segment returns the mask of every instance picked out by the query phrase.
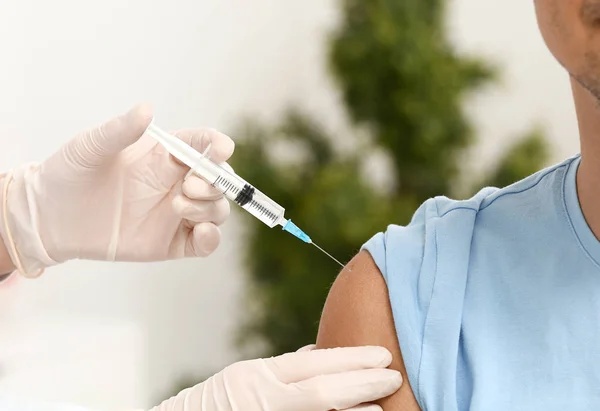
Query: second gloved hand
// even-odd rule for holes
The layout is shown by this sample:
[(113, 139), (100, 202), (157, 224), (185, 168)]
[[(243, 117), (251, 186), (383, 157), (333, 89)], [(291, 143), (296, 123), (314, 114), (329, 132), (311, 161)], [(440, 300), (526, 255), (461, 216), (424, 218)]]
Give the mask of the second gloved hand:
[(391, 395), (400, 388), (402, 381), (400, 373), (386, 368), (391, 363), (392, 355), (383, 347), (352, 347), (298, 352), (286, 354), (278, 357), (240, 362), (230, 366), (201, 384), (185, 390), (150, 411), (327, 411), (331, 410), (382, 411), (380, 406), (368, 403)]
[[(29, 276), (51, 265), (73, 259), (82, 259), (116, 261), (156, 261), (195, 256), (206, 256), (215, 250), (220, 240), (218, 225), (222, 224), (229, 214), (229, 202), (211, 187), (195, 176), (183, 181), (188, 168), (173, 158), (165, 149), (148, 136), (142, 135), (153, 117), (149, 107), (140, 106), (126, 114), (74, 138), (43, 163), (24, 165), (3, 178), (4, 192), (0, 193), (3, 207), (0, 217), (0, 233), (14, 263)], [(206, 129), (176, 131), (177, 136), (200, 152), (211, 144), (210, 155), (214, 162), (225, 162), (233, 152), (235, 143), (228, 137), (215, 131)]]

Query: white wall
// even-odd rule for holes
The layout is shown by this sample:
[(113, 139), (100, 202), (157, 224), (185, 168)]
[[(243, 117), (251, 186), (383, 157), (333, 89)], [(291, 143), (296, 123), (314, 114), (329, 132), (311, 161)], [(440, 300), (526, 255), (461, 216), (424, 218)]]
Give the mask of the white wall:
[[(272, 119), (288, 102), (298, 103), (326, 119), (330, 128), (343, 127), (344, 119), (325, 71), (323, 36), (336, 22), (336, 0), (140, 0), (91, 2), (79, 0), (0, 0), (0, 147), (0, 170), (24, 161), (42, 159), (78, 131), (105, 120), (143, 99), (155, 104), (157, 121), (166, 128), (205, 124), (231, 133), (240, 114), (251, 113)], [(21, 281), (16, 288), (21, 309), (12, 311), (7, 317), (30, 325), (52, 321), (62, 325), (51, 338), (57, 342), (85, 322), (90, 326), (78, 334), (78, 345), (95, 355), (98, 340), (114, 334), (111, 348), (116, 354), (114, 364), (122, 364), (127, 373), (116, 366), (112, 380), (102, 382), (103, 398), (89, 393), (99, 389), (97, 371), (83, 366), (76, 371), (81, 383), (74, 387), (66, 381), (51, 396), (95, 406), (125, 406), (124, 401), (146, 406), (168, 391), (173, 379), (186, 372), (198, 376), (221, 367), (236, 358), (230, 343), (239, 313), (243, 284), (235, 219), (225, 227), (223, 246), (210, 259), (145, 265), (74, 262), (51, 270), (39, 281)], [(482, 137), (478, 164), (483, 164), (505, 146), (505, 140), (535, 120), (546, 122), (559, 159), (577, 150), (576, 131), (566, 77), (548, 55), (536, 31), (531, 2), (520, 0), (454, 0), (451, 17), (452, 34), (463, 49), (486, 53), (505, 66), (504, 85), (476, 98), (470, 107)], [(10, 331), (6, 317), (0, 320), (0, 339), (15, 340), (25, 335), (25, 331)], [(38, 377), (39, 387), (28, 387), (30, 394), (45, 399), (49, 395)], [(69, 362), (69, 349), (56, 354)], [(0, 302), (0, 313), (9, 306), (8, 298)], [(135, 394), (123, 397), (126, 388)], [(23, 388), (11, 386), (14, 393)]]
[[(178, 0), (169, 2), (141, 0), (95, 2), (75, 0), (0, 0), (0, 145), (8, 149), (0, 150), (0, 168), (5, 169), (24, 161), (43, 159), (77, 131), (105, 120), (143, 99), (155, 104), (157, 121), (165, 128), (205, 124), (231, 132), (240, 114), (253, 113), (272, 118), (286, 101), (299, 98), (317, 110), (331, 103), (318, 65), (319, 31), (312, 30), (330, 17), (332, 7), (322, 7), (319, 0), (297, 2), (274, 0)], [(230, 343), (241, 296), (240, 262), (237, 256), (237, 231), (226, 226), (223, 246), (211, 259), (148, 265), (115, 265), (75, 262), (50, 270), (41, 280), (19, 283), (20, 301), (29, 308), (13, 315), (28, 323), (57, 321), (78, 327), (82, 321), (130, 329), (131, 339), (113, 346), (114, 351), (130, 352), (136, 328), (143, 331), (145, 360), (138, 368), (146, 389), (136, 399), (140, 405), (146, 405), (171, 389), (172, 379), (187, 373), (198, 376), (226, 365), (236, 357)], [(120, 391), (132, 384), (128, 373), (115, 368), (114, 379), (102, 384), (107, 401), (122, 407)], [(72, 387), (66, 382), (53, 395), (69, 400), (81, 400), (83, 386)], [(80, 336), (79, 341), (94, 355), (96, 337), (109, 327)], [(86, 389), (97, 388), (98, 376), (82, 367), (80, 379), (88, 384)], [(28, 387), (32, 396), (47, 398), (45, 387)], [(86, 400), (88, 405), (111, 406), (92, 396)], [(120, 357), (128, 369), (133, 362)]]
[[(60, 321), (54, 319), (44, 318), (37, 321), (27, 321), (12, 329), (3, 328), (3, 337), (0, 341), (0, 364), (2, 372), (0, 380), (0, 392), (29, 399), (40, 399), (53, 402), (62, 402), (66, 399), (75, 404), (89, 404), (101, 409), (115, 409), (115, 403), (121, 408), (134, 409), (141, 398), (148, 396), (144, 382), (144, 366), (146, 353), (143, 335), (135, 324), (122, 324), (112, 321), (107, 324), (86, 321), (87, 319)], [(68, 395), (64, 394), (68, 386)]]
[(555, 61), (544, 45), (538, 30), (532, 1), (514, 0), (495, 1), (490, 0), (451, 0), (449, 27), (452, 36), (462, 51), (477, 53), (499, 64), (501, 69), (501, 83), (473, 99), (469, 105), (469, 109), (478, 127), (481, 143), (472, 157), (473, 166), (477, 168), (487, 163), (507, 146), (507, 142), (537, 123), (543, 126), (554, 150), (553, 160), (557, 161), (578, 152), (579, 145), (575, 115), (567, 73)]

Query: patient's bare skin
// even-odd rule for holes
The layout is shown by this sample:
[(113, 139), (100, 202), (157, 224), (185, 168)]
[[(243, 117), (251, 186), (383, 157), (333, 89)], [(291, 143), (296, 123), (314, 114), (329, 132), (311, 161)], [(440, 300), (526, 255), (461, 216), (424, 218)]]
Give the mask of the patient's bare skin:
[(386, 283), (369, 253), (364, 251), (356, 256), (339, 275), (331, 289), (326, 302), (321, 319), (317, 341), (318, 348), (327, 348), (368, 345), (377, 345), (385, 347), (391, 351), (394, 359), (390, 367), (401, 372), (404, 380), (402, 388), (392, 396), (378, 402), (383, 407), (384, 411), (416, 411), (420, 410), (409, 383), (399, 345), (393, 320)]

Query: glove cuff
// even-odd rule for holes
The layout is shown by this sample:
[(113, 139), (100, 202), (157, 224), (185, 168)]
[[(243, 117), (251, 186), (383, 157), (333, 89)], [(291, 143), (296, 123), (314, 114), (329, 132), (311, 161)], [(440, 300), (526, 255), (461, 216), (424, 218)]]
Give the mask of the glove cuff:
[(51, 259), (46, 251), (38, 231), (36, 203), (34, 198), (32, 198), (25, 182), (25, 176), (33, 167), (30, 165), (25, 167), (16, 179), (11, 171), (3, 176), (1, 200), (2, 209), (0, 215), (0, 232), (12, 261), (20, 274), (28, 278), (36, 278), (43, 274), (44, 269), (58, 263)]

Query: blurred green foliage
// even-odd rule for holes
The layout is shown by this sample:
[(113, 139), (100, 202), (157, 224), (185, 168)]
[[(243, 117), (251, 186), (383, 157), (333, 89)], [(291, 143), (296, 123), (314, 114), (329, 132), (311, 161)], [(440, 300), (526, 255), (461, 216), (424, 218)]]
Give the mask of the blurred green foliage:
[[(332, 73), (341, 91), (349, 117), (357, 129), (367, 130), (371, 138), (357, 153), (341, 155), (334, 144), (335, 139), (319, 122), (293, 109), (276, 125), (270, 126), (250, 121), (243, 125), (233, 162), (235, 170), (286, 208), (286, 216), (305, 229), (318, 244), (343, 261), (349, 260), (366, 240), (389, 224), (406, 224), (420, 203), (435, 195), (452, 195), (466, 150), (475, 142), (472, 124), (462, 107), (467, 96), (495, 79), (495, 69), (481, 59), (459, 55), (447, 39), (444, 23), (446, 0), (343, 0), (342, 5), (342, 23), (330, 40), (329, 58)], [(276, 229), (269, 229), (257, 220), (244, 216), (247, 225), (245, 259), (251, 289), (248, 298), (247, 324), (239, 335), (241, 343), (251, 343), (256, 337), (266, 349), (258, 354), (271, 355), (292, 351), (315, 340), (321, 310), (330, 286), (339, 270), (334, 263), (315, 249)], [(517, 141), (479, 184), (505, 186), (541, 168), (547, 160), (548, 151), (541, 132), (536, 130)], [(377, 190), (365, 182), (364, 162), (370, 152), (382, 148), (393, 164), (389, 171), (394, 183), (385, 190)], [(298, 157), (294, 162), (279, 162), (271, 149), (280, 144), (288, 145)]]
[[(240, 127), (238, 144), (232, 163), (237, 172), (286, 208), (286, 215), (307, 231), (318, 244), (343, 261), (349, 260), (370, 237), (390, 224), (406, 224), (418, 206), (431, 196), (456, 194), (465, 153), (476, 142), (472, 125), (463, 105), (467, 97), (498, 77), (493, 67), (481, 59), (459, 55), (446, 37), (444, 23), (446, 0), (342, 0), (342, 23), (330, 39), (329, 58), (331, 71), (340, 89), (347, 112), (357, 131), (367, 130), (368, 142), (356, 137), (360, 150), (343, 156), (334, 143), (338, 135), (328, 134), (323, 124), (293, 108), (274, 126), (247, 121)], [(314, 248), (277, 229), (269, 229), (256, 219), (243, 215), (246, 232), (245, 262), (250, 286), (246, 324), (239, 334), (239, 341), (244, 344), (260, 341), (264, 350), (254, 354), (267, 356), (292, 351), (315, 340), (321, 310), (329, 289), (339, 270), (333, 262)], [(472, 178), (471, 194), (484, 186), (506, 186), (540, 169), (547, 162), (549, 150), (539, 129), (534, 128), (508, 148), (498, 162), (481, 177)], [(393, 183), (380, 191), (366, 182), (364, 168), (369, 155), (382, 149), (392, 164), (388, 171)], [(279, 161), (272, 148), (282, 145), (297, 155), (294, 161)], [(181, 380), (174, 393), (203, 380), (191, 376)]]

